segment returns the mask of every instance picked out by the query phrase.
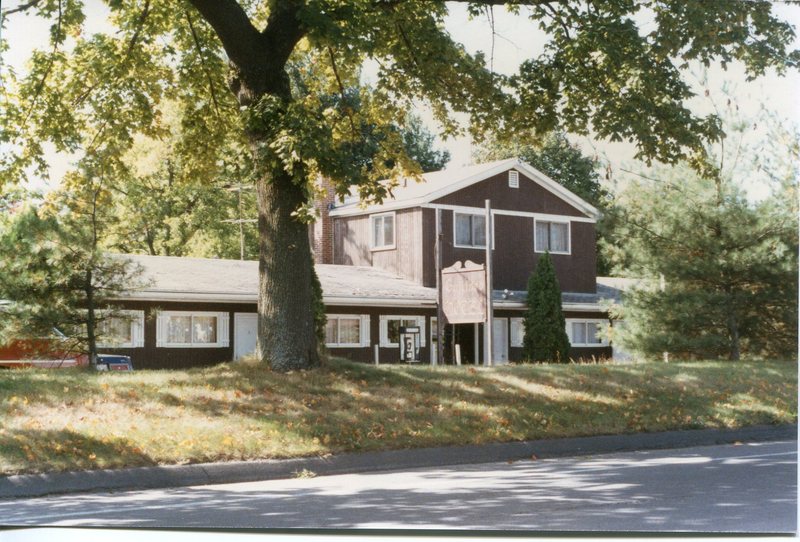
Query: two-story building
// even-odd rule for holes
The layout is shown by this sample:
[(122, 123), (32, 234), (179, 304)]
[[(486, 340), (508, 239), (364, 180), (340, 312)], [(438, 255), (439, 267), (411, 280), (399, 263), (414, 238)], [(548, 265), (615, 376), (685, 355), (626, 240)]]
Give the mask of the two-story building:
[[(398, 362), (400, 327), (418, 327), (420, 361), (435, 361), (438, 341), (436, 239), (440, 239), (442, 268), (467, 260), (484, 265), (487, 241), (491, 244), (493, 274), (492, 361), (498, 363), (522, 359), (522, 319), (526, 304), (526, 283), (543, 252), (550, 252), (562, 292), (562, 301), (573, 358), (608, 358), (613, 350), (596, 332), (609, 323), (603, 300), (619, 301), (620, 279), (596, 278), (596, 209), (542, 173), (516, 159), (445, 170), (424, 175), (424, 183), (409, 180), (397, 186), (382, 204), (365, 207), (354, 198), (337, 201), (331, 192), (317, 204), (321, 215), (310, 231), (318, 275), (322, 285), (327, 314), (326, 345), (331, 354), (366, 362)], [(240, 358), (255, 349), (258, 262), (229, 260), (143, 256), (130, 256), (143, 270), (148, 286), (121, 299), (131, 318), (114, 326), (115, 342), (104, 349), (131, 355), (137, 368), (204, 365)], [(482, 323), (443, 326), (445, 362), (451, 362), (458, 344), (463, 363), (481, 363), (485, 359)], [(486, 240), (486, 199), (491, 200), (492, 240)]]

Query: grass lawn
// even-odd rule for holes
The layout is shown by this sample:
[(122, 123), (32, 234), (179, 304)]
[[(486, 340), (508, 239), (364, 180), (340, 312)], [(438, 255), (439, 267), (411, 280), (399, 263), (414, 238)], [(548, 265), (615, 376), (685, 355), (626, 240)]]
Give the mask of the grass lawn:
[(373, 366), (333, 360), (322, 370), (275, 375), (250, 362), (183, 371), (138, 371), (131, 373), (101, 373), (82, 370), (17, 370), (0, 372), (0, 474), (300, 456), (355, 451), (680, 429), (736, 427), (757, 424), (795, 423), (797, 419), (797, 362), (727, 362), (653, 363), (629, 365), (527, 365), (496, 368)]

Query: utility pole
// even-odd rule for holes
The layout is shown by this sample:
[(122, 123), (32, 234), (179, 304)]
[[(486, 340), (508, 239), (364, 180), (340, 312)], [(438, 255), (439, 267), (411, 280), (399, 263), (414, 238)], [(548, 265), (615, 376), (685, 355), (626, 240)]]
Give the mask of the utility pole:
[(240, 241), (240, 260), (245, 260), (245, 242), (244, 229), (243, 227), (244, 223), (253, 223), (257, 222), (257, 219), (246, 219), (242, 218), (242, 191), (246, 188), (241, 183), (227, 188), (228, 191), (236, 191), (238, 196), (237, 211), (238, 219), (230, 219), (224, 220), (222, 222), (238, 224)]

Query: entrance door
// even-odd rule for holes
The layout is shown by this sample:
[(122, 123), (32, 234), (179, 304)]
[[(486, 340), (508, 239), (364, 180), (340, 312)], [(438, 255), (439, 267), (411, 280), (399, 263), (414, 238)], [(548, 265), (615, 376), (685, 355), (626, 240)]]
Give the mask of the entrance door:
[(492, 363), (495, 365), (500, 365), (508, 363), (508, 318), (493, 318), (492, 357)]
[(256, 349), (257, 331), (257, 314), (251, 313), (235, 313), (234, 318), (234, 359), (238, 360), (247, 355), (254, 353)]

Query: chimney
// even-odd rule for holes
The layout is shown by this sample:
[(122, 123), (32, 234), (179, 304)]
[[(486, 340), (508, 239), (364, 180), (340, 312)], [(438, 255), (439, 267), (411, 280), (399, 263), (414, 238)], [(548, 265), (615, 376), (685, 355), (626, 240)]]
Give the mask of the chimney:
[(318, 215), (317, 220), (312, 224), (313, 234), (312, 243), (314, 262), (321, 264), (333, 264), (333, 223), (329, 214), (330, 210), (334, 207), (336, 198), (332, 183), (328, 179), (320, 177), (318, 181), (319, 192), (315, 200), (314, 205)]

